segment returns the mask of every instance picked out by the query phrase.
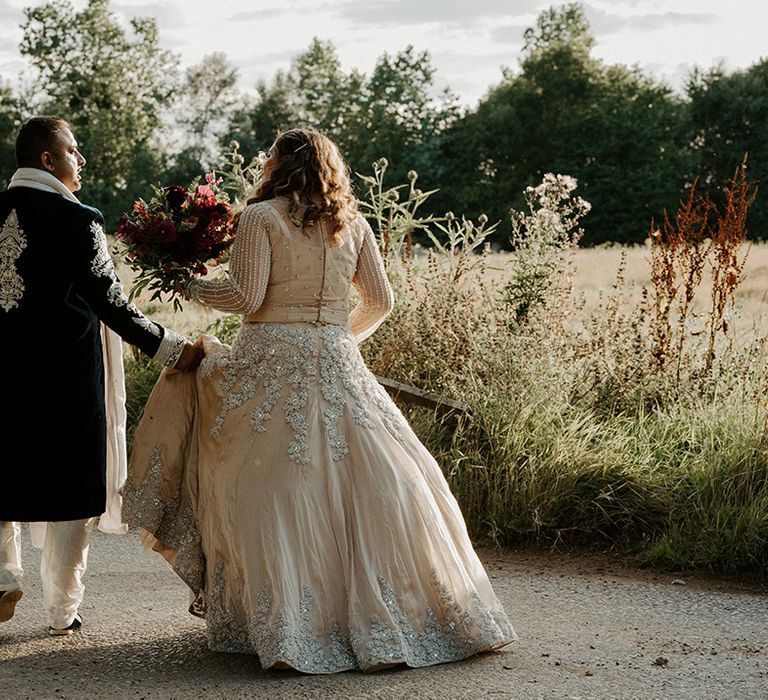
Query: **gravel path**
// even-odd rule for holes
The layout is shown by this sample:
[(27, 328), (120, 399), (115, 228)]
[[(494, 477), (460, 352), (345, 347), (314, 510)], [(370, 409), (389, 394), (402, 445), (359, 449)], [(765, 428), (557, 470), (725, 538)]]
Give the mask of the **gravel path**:
[(0, 693), (2, 700), (62, 698), (345, 698), (436, 698), (739, 698), (768, 698), (768, 591), (758, 586), (630, 569), (604, 556), (575, 557), (483, 550), (479, 551), (521, 640), (507, 650), (457, 663), (422, 669), (396, 669), (375, 674), (349, 673), (309, 677), (292, 671), (262, 672), (254, 656), (213, 654), (206, 648), (204, 623), (186, 613), (186, 591), (160, 559), (143, 551), (135, 534), (120, 537), (94, 534), (83, 613), (86, 623), (80, 634), (62, 638), (46, 637), (39, 581), (39, 552), (30, 548), (25, 527), (26, 589), (13, 620), (0, 625)]

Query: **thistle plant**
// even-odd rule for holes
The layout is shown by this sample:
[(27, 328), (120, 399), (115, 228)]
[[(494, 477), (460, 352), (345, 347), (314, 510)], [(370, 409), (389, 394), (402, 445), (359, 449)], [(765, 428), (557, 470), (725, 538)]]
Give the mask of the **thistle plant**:
[(510, 210), (512, 229), (511, 241), (515, 252), (510, 280), (503, 290), (503, 300), (511, 310), (515, 325), (523, 324), (535, 308), (545, 306), (549, 293), (565, 269), (568, 252), (576, 247), (584, 231), (579, 226), (580, 221), (591, 209), (589, 202), (571, 194), (576, 188), (578, 182), (572, 177), (566, 175), (546, 173), (538, 186), (526, 188), (525, 195), (528, 212)]
[(233, 196), (234, 209), (242, 209), (247, 196), (255, 187), (261, 176), (263, 164), (266, 157), (264, 153), (260, 152), (246, 165), (245, 158), (240, 152), (240, 144), (234, 140), (229, 143), (228, 148), (223, 155), (224, 164), (218, 172), (224, 181), (224, 188)]
[(408, 174), (408, 183), (386, 188), (384, 181), (388, 165), (387, 159), (382, 157), (373, 163), (373, 175), (357, 175), (362, 180), (365, 190), (364, 197), (358, 200), (358, 205), (361, 211), (371, 223), (386, 264), (388, 268), (396, 261), (409, 262), (413, 256), (414, 233), (419, 230), (426, 230), (430, 224), (440, 219), (432, 215), (418, 216), (418, 210), (436, 190), (424, 192), (416, 186), (418, 173), (412, 169)]

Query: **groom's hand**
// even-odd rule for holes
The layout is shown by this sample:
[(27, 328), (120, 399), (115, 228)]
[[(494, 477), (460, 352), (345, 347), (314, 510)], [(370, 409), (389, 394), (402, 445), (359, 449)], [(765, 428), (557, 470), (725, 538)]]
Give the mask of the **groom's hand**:
[(174, 366), (174, 369), (184, 372), (192, 371), (198, 367), (204, 357), (204, 353), (201, 347), (190, 342), (186, 342), (185, 346), (179, 359)]

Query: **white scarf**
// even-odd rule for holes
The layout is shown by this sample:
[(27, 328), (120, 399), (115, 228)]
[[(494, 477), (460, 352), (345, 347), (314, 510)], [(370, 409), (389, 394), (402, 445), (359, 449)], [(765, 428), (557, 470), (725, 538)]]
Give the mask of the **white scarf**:
[[(107, 501), (106, 512), (99, 517), (99, 530), (114, 534), (124, 534), (128, 529), (121, 516), (122, 500), (121, 490), (127, 476), (125, 386), (121, 338), (103, 324), (100, 324), (105, 376), (105, 396), (107, 427)], [(7, 189), (25, 187), (59, 194), (72, 201), (79, 202), (77, 198), (59, 179), (44, 170), (36, 168), (19, 168), (12, 177)], [(34, 546), (43, 547), (45, 523), (32, 523), (30, 527)]]
[(44, 170), (36, 168), (23, 167), (16, 170), (11, 179), (7, 189), (18, 187), (26, 187), (50, 192), (57, 193), (74, 202), (80, 202), (77, 198), (58, 178)]

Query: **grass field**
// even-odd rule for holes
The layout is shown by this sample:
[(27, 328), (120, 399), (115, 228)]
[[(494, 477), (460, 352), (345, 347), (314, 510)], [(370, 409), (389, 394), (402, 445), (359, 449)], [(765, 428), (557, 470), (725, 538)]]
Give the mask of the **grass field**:
[[(566, 546), (597, 546), (635, 555), (656, 566), (689, 567), (723, 573), (747, 572), (764, 576), (768, 570), (768, 448), (765, 393), (768, 377), (762, 338), (768, 286), (768, 245), (758, 244), (749, 249), (744, 279), (727, 314), (728, 334), (719, 339), (717, 362), (704, 377), (699, 363), (711, 299), (706, 274), (699, 288), (685, 332), (685, 347), (677, 362), (660, 371), (651, 361), (653, 323), (639, 306), (650, 283), (650, 248), (573, 249), (570, 274), (564, 273), (554, 295), (524, 327), (508, 323), (500, 298), (516, 259), (509, 253), (492, 253), (454, 289), (447, 280), (446, 261), (431, 264), (420, 258), (415, 271), (395, 275), (398, 303), (393, 315), (361, 349), (374, 372), (457, 398), (470, 407), (467, 416), (442, 418), (422, 409), (403, 408), (417, 431), (440, 462), (476, 539), (501, 545), (525, 543)], [(194, 336), (224, 315), (191, 304), (175, 315), (169, 305), (143, 300), (139, 304), (157, 321)], [(158, 371), (151, 363), (128, 359), (130, 415), (135, 420)]]
[[(649, 247), (611, 246), (576, 250), (573, 255), (573, 285), (575, 293), (583, 296), (587, 308), (596, 306), (600, 294), (611, 294), (622, 257), (625, 261), (624, 289), (635, 300), (639, 300), (641, 289), (650, 285)], [(735, 309), (735, 320), (739, 333), (752, 333), (765, 327), (765, 318), (768, 307), (768, 243), (750, 245), (745, 279), (738, 291)], [(156, 320), (181, 332), (195, 334), (208, 326), (225, 314), (194, 304), (187, 304), (183, 312), (175, 313), (170, 304), (149, 301), (142, 297), (139, 305)], [(488, 257), (488, 268), (485, 276), (493, 287), (501, 288), (509, 279), (509, 265), (513, 257), (511, 253), (491, 253)], [(710, 288), (706, 275), (695, 305), (697, 310), (703, 314), (709, 301)], [(125, 265), (119, 264), (118, 269), (121, 278), (129, 286), (132, 275)]]

